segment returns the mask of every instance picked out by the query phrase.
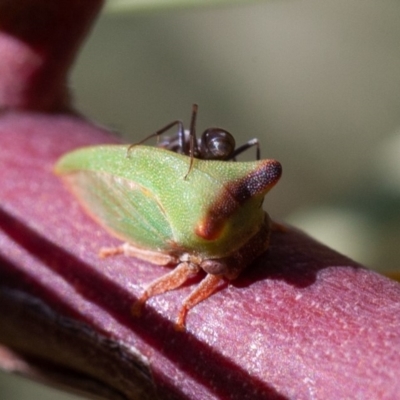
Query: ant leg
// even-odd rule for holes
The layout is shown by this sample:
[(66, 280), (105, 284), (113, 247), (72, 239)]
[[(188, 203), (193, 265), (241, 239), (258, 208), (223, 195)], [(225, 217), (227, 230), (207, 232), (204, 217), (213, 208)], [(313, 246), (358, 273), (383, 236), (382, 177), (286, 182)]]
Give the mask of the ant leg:
[(144, 143), (150, 139), (156, 137), (158, 143), (159, 136), (166, 132), (175, 126), (178, 126), (178, 133), (171, 138), (170, 139), (168, 145), (164, 147), (170, 150), (170, 147), (173, 147), (177, 136), (178, 142), (178, 149), (182, 149), (186, 147), (185, 142), (185, 136), (183, 123), (179, 120), (175, 120), (142, 140), (136, 143), (130, 145), (127, 150), (128, 155), (133, 147), (140, 145)]
[(193, 104), (192, 109), (192, 114), (190, 126), (189, 137), (189, 149), (185, 149), (184, 154), (190, 155), (190, 162), (188, 171), (184, 178), (186, 180), (187, 177), (191, 171), (193, 167), (193, 163), (195, 155), (197, 156), (198, 152), (198, 144), (196, 134), (196, 129), (195, 129), (198, 106), (197, 104)]
[(260, 149), (259, 140), (256, 138), (250, 140), (246, 143), (235, 150), (230, 157), (230, 159), (235, 159), (238, 154), (240, 154), (245, 151), (251, 147), (255, 146), (256, 148), (256, 159), (259, 160), (260, 160)]

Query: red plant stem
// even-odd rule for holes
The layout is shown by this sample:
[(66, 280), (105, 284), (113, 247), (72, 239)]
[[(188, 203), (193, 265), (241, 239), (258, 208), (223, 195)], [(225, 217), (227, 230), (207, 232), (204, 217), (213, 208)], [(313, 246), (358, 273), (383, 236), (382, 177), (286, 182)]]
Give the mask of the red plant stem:
[(13, 109), (35, 110), (50, 112), (58, 111), (67, 109), (69, 105), (69, 93), (67, 83), (67, 75), (79, 47), (94, 19), (101, 7), (103, 0), (3, 0), (0, 3), (0, 110)]
[(0, 312), (2, 316), (0, 331), (0, 368), (19, 372), (107, 398), (155, 399), (155, 391), (161, 399), (328, 399), (363, 398), (395, 399), (400, 391), (398, 373), (400, 365), (400, 285), (366, 269), (293, 229), (272, 234), (270, 250), (234, 281), (188, 312), (186, 331), (178, 332), (173, 328), (176, 315), (193, 282), (178, 290), (149, 299), (140, 318), (134, 318), (129, 309), (143, 292), (143, 285), (164, 274), (169, 269), (122, 256), (99, 260), (99, 248), (119, 244), (85, 215), (52, 172), (53, 165), (61, 154), (79, 146), (115, 142), (112, 135), (72, 115), (48, 113), (69, 108), (66, 77), (82, 37), (100, 6), (100, 1), (13, 0), (0, 2), (0, 100), (3, 113), (0, 117)]
[[(400, 363), (400, 285), (362, 267), (294, 230), (273, 233), (270, 250), (238, 278), (189, 312), (186, 332), (175, 332), (174, 323), (182, 301), (192, 289), (191, 285), (153, 298), (147, 303), (140, 318), (133, 318), (130, 312), (131, 306), (143, 292), (144, 285), (165, 273), (169, 269), (122, 256), (99, 260), (98, 249), (119, 243), (88, 218), (52, 172), (52, 165), (62, 153), (78, 146), (116, 141), (111, 136), (76, 118), (21, 113), (2, 117), (0, 121), (0, 205), (0, 289), (3, 320), (0, 340), (22, 355), (59, 365), (85, 377), (94, 379), (130, 398), (135, 398), (134, 387), (143, 395), (153, 384), (162, 398), (198, 399), (207, 398), (258, 399), (276, 398), (394, 398), (400, 390), (397, 374)], [(114, 372), (109, 374), (110, 363)]]

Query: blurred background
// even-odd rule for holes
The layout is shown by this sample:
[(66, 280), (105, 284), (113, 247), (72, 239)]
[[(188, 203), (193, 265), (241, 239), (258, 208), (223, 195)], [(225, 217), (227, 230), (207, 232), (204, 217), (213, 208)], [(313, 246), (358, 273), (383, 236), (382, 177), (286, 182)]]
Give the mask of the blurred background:
[[(400, 2), (396, 0), (325, 0), (242, 2), (237, 1), (213, 6), (168, 8), (165, 0), (161, 8), (151, 7), (151, 2), (110, 1), (81, 51), (70, 80), (77, 108), (96, 122), (114, 130), (129, 142), (135, 142), (178, 118), (189, 124), (192, 103), (199, 103), (197, 130), (201, 132), (209, 126), (220, 126), (230, 131), (240, 144), (254, 137), (260, 139), (263, 158), (277, 158), (283, 165), (283, 178), (266, 198), (265, 207), (273, 218), (293, 224), (331, 247), (380, 272), (400, 272)], [(17, 384), (11, 391), (0, 391), (0, 399), (46, 399), (45, 394), (32, 397), (32, 389), (26, 394), (21, 393), (22, 386)], [(245, 158), (253, 158), (251, 150)], [(187, 5), (196, 1), (181, 1)]]
[[(370, 267), (382, 270), (394, 269), (400, 266), (400, 2), (384, 0), (308, 0), (304, 1), (270, 1), (241, 4), (153, 10), (116, 7), (130, 2), (110, 2), (109, 12), (103, 13), (82, 50), (71, 79), (77, 107), (92, 119), (113, 129), (131, 142), (137, 141), (178, 118), (189, 124), (192, 103), (197, 102), (199, 106), (197, 130), (201, 132), (209, 126), (220, 126), (230, 131), (240, 144), (258, 136), (264, 158), (276, 158), (282, 163), (284, 172), (281, 180), (266, 198), (265, 207), (273, 218), (284, 220), (304, 229), (320, 240)], [(246, 157), (255, 157), (250, 150)]]

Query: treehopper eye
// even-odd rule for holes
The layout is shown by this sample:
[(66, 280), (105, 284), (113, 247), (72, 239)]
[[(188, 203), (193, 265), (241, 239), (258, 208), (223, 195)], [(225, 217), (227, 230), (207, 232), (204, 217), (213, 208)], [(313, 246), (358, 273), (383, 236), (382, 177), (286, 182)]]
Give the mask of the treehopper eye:
[[(251, 262), (268, 248), (271, 225), (268, 214), (261, 208), (265, 194), (280, 180), (281, 166), (278, 161), (266, 159), (248, 162), (230, 162), (223, 159), (211, 159), (203, 153), (203, 159), (196, 157), (195, 135), (189, 135), (189, 150), (183, 151), (184, 146), (179, 145), (178, 150), (140, 145), (105, 145), (81, 148), (65, 154), (56, 164), (55, 173), (63, 178), (69, 188), (92, 217), (113, 235), (126, 243), (116, 248), (101, 249), (101, 257), (124, 254), (162, 265), (176, 265), (175, 269), (149, 284), (132, 309), (133, 314), (138, 315), (142, 306), (150, 297), (178, 288), (192, 275), (203, 269), (207, 275), (183, 302), (176, 323), (177, 329), (184, 329), (187, 311), (211, 295), (216, 289), (222, 279), (235, 279)], [(238, 153), (234, 149), (228, 159), (233, 159)], [(195, 124), (192, 116), (191, 132)], [(193, 116), (198, 109), (194, 106)]]

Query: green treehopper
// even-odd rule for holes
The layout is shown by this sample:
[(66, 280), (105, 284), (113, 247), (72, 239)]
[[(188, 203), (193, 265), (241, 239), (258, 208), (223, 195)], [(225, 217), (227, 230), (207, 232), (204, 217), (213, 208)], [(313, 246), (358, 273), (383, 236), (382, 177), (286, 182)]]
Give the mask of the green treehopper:
[[(183, 302), (176, 323), (177, 329), (184, 329), (187, 311), (212, 294), (224, 278), (232, 280), (258, 256), (268, 248), (271, 224), (268, 214), (262, 208), (264, 197), (280, 178), (281, 166), (279, 162), (269, 159), (246, 162), (239, 162), (194, 157), (194, 145), (197, 141), (194, 132), (194, 123), (197, 106), (194, 107), (188, 150), (189, 155), (176, 153), (183, 150), (180, 144), (175, 151), (164, 148), (140, 145), (104, 145), (81, 148), (68, 153), (56, 163), (55, 172), (63, 178), (69, 188), (90, 215), (113, 235), (125, 242), (121, 247), (101, 249), (100, 255), (105, 256), (123, 254), (149, 261), (155, 264), (177, 266), (171, 272), (150, 283), (132, 309), (133, 314), (138, 315), (142, 306), (148, 298), (179, 287), (193, 274), (203, 269), (207, 275)], [(230, 150), (231, 158), (236, 157), (235, 150)]]

